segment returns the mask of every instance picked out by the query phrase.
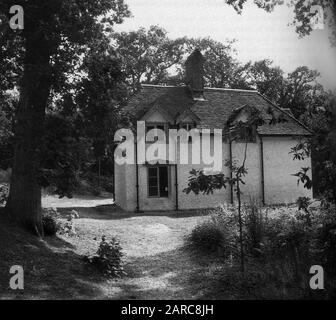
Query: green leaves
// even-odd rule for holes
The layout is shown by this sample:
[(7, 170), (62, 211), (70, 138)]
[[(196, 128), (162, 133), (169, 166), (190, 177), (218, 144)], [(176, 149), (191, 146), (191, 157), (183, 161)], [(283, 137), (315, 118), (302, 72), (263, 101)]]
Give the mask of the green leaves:
[(126, 83), (132, 93), (136, 92), (142, 82), (149, 83), (158, 84), (167, 79), (168, 75), (168, 69), (180, 63), (181, 63), (184, 52), (185, 39), (180, 39), (172, 40), (168, 38), (167, 33), (163, 28), (156, 26), (152, 26), (147, 30), (141, 27), (138, 31), (115, 33), (113, 36), (118, 55), (121, 57), (122, 61), (123, 72), (127, 75), (126, 79)]
[(307, 173), (310, 171), (310, 168), (301, 168), (301, 171), (297, 173), (292, 175), (293, 176), (298, 177), (298, 183), (297, 181), (298, 187), (301, 182), (307, 190), (312, 188), (312, 181), (310, 177), (309, 177)]
[(212, 194), (215, 190), (219, 190), (226, 187), (229, 178), (225, 177), (225, 174), (209, 175), (205, 175), (203, 170), (197, 170), (193, 169), (190, 173), (190, 175), (187, 188), (182, 191), (188, 194), (192, 192), (197, 195), (201, 193), (207, 195)]
[(292, 148), (289, 154), (293, 154), (293, 160), (297, 160), (301, 161), (306, 159), (311, 156), (311, 142), (309, 141), (300, 141), (297, 145)]
[(109, 242), (104, 235), (102, 238), (96, 255), (90, 256), (84, 256), (83, 259), (94, 266), (108, 277), (120, 277), (127, 274), (124, 270), (123, 263), (123, 259), (124, 253), (122, 252), (122, 248), (118, 239), (113, 236)]
[[(294, 13), (294, 19), (293, 23), (296, 28), (296, 32), (301, 36), (305, 36), (310, 34), (314, 30), (314, 26), (313, 21), (317, 18), (324, 18), (329, 25), (333, 33), (333, 40), (334, 44), (336, 40), (335, 36), (336, 34), (335, 21), (336, 23), (336, 6), (334, 0), (311, 0), (307, 1), (299, 0), (301, 1), (285, 0), (254, 0), (254, 2), (258, 7), (263, 9), (268, 12), (273, 11), (276, 6), (283, 5), (287, 5), (293, 7)], [(227, 4), (232, 6), (239, 14), (241, 13), (245, 4), (248, 0), (224, 0)], [(318, 17), (319, 13), (318, 6), (324, 9), (323, 10), (322, 14), (325, 17)]]
[(244, 165), (239, 166), (236, 160), (231, 163), (228, 159), (224, 165), (229, 168), (233, 173), (233, 177), (227, 177), (222, 173), (214, 175), (206, 175), (203, 170), (194, 170), (190, 171), (190, 176), (188, 180), (188, 187), (183, 190), (184, 193), (188, 194), (192, 192), (197, 195), (202, 194), (208, 195), (213, 193), (216, 190), (226, 189), (228, 185), (237, 186), (236, 191), (241, 193), (240, 188), (238, 191), (238, 184), (246, 185), (243, 179), (247, 174), (248, 172)]

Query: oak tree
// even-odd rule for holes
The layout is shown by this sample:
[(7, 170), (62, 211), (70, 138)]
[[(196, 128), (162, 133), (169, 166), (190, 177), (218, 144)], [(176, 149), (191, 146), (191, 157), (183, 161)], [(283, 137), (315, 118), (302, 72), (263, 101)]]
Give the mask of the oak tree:
[[(11, 57), (22, 63), (22, 75), (19, 81), (20, 99), (15, 121), (15, 137), (13, 167), (9, 197), (6, 208), (10, 217), (31, 230), (39, 234), (43, 233), (41, 218), (41, 173), (40, 166), (46, 109), (52, 89), (69, 69), (79, 59), (93, 39), (106, 37), (115, 23), (121, 23), (124, 17), (129, 16), (129, 11), (123, 0), (47, 0), (43, 1), (35, 0), (28, 1), (18, 0), (1, 0), (0, 5), (0, 11), (2, 26), (2, 35), (1, 44), (7, 43), (19, 55)], [(8, 23), (10, 7), (14, 5), (21, 5), (24, 9), (24, 30), (10, 30)], [(15, 50), (15, 46), (19, 46), (19, 51)]]

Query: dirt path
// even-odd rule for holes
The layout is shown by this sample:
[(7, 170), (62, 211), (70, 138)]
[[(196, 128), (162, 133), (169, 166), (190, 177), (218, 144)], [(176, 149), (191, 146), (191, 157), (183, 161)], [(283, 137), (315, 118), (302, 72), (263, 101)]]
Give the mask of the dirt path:
[(77, 220), (75, 224), (78, 230), (78, 238), (71, 238), (70, 242), (76, 247), (76, 253), (80, 254), (93, 253), (99, 244), (101, 234), (108, 237), (115, 236), (119, 238), (125, 254), (125, 269), (128, 275), (120, 280), (111, 282), (107, 285), (101, 285), (108, 298), (149, 299), (159, 299), (186, 298), (186, 293), (191, 298), (196, 298), (197, 292), (185, 292), (190, 291), (186, 286), (190, 272), (194, 267), (195, 262), (184, 247), (184, 237), (200, 219), (195, 217), (183, 218), (176, 218), (157, 216), (144, 216), (110, 220), (104, 219), (99, 220), (86, 218)]
[[(106, 281), (95, 284), (100, 293), (98, 298), (127, 299), (194, 299), (202, 296), (202, 283), (196, 279), (192, 279), (194, 275), (198, 276), (204, 269), (185, 247), (185, 236), (190, 233), (193, 227), (206, 217), (187, 214), (177, 216), (174, 212), (165, 215), (152, 213), (151, 215), (132, 216), (117, 210), (107, 202), (92, 199), (83, 201), (79, 199), (72, 199), (71, 204), (79, 213), (80, 218), (75, 220), (75, 227), (77, 231), (77, 237), (62, 237), (62, 239), (72, 245), (77, 255), (93, 254), (97, 249), (102, 235), (109, 237), (115, 236), (119, 238), (125, 254), (125, 269), (127, 276), (118, 280)], [(57, 206), (57, 200), (49, 198), (44, 199), (44, 206)], [(63, 209), (59, 209), (66, 213), (70, 208), (63, 204)], [(98, 205), (92, 208), (92, 204)]]

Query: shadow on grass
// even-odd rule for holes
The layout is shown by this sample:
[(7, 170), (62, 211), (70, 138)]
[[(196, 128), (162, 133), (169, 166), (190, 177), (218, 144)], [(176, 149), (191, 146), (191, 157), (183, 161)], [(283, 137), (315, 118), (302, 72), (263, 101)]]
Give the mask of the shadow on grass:
[(181, 247), (174, 250), (150, 256), (133, 258), (129, 259), (125, 267), (128, 277), (120, 281), (119, 285), (121, 290), (115, 299), (158, 299), (162, 300), (173, 299), (204, 299), (208, 300), (219, 299), (231, 299), (227, 292), (223, 295), (218, 292), (211, 277), (210, 272), (208, 275), (209, 266), (209, 262), (206, 257), (201, 257), (192, 252), (186, 247)]
[(219, 258), (214, 254), (201, 254), (186, 247), (145, 257), (131, 258), (125, 268), (128, 273), (128, 278), (122, 280), (119, 284), (121, 291), (113, 298), (120, 299), (158, 299), (223, 300), (283, 300), (326, 299), (326, 295), (322, 293), (308, 292), (302, 287), (300, 283), (294, 280), (284, 282), (277, 273), (262, 264), (251, 261), (246, 266), (246, 271), (242, 275), (238, 262), (231, 264), (226, 260)]
[(204, 216), (208, 214), (206, 210), (196, 210), (174, 211), (153, 211), (136, 213), (134, 212), (129, 212), (123, 211), (119, 206), (112, 204), (114, 205), (102, 205), (91, 207), (74, 207), (58, 208), (57, 210), (64, 216), (68, 216), (71, 210), (75, 210), (79, 214), (79, 218), (85, 219), (108, 220), (113, 220), (128, 219), (134, 217), (159, 216), (163, 216), (173, 218), (184, 218), (200, 216)]
[[(204, 277), (203, 266), (193, 260), (185, 247), (155, 255), (128, 259), (125, 269), (129, 275), (121, 279), (109, 281), (97, 271), (86, 265), (81, 256), (75, 253), (71, 244), (61, 238), (55, 237), (41, 240), (7, 221), (0, 216), (0, 299), (174, 299), (188, 299), (203, 298), (202, 292), (208, 285), (208, 279)], [(9, 282), (11, 275), (8, 270), (14, 265), (21, 265), (24, 270), (24, 291), (14, 291), (9, 288)]]
[[(65, 241), (57, 237), (41, 240), (27, 232), (6, 221), (2, 216), (0, 218), (0, 299), (77, 299), (84, 298), (88, 299), (103, 298), (105, 297), (99, 284), (105, 280), (98, 274), (87, 268), (82, 258), (71, 250), (72, 245)], [(11, 275), (9, 271), (12, 265), (19, 265), (23, 267), (24, 271), (24, 290), (18, 290), (14, 291), (9, 288), (9, 282)]]

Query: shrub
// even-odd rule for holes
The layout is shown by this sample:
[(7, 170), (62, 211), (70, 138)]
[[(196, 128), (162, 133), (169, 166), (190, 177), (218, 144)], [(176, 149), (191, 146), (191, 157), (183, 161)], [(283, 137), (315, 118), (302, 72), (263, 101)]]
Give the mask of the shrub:
[(265, 234), (265, 218), (263, 214), (262, 210), (259, 204), (255, 201), (251, 200), (249, 204), (245, 206), (245, 233), (246, 243), (249, 250), (254, 255), (260, 255), (261, 251), (261, 247), (262, 247)]
[(202, 224), (195, 227), (192, 231), (189, 239), (193, 246), (205, 251), (212, 251), (210, 252), (216, 251), (222, 247), (224, 239), (222, 232), (219, 227), (212, 221), (207, 221)]
[(315, 247), (314, 248), (316, 254), (319, 260), (323, 262), (326, 267), (328, 272), (332, 274), (336, 274), (336, 208), (329, 208), (321, 210), (321, 214), (318, 216), (314, 216), (315, 220), (314, 222), (317, 224), (316, 236), (316, 240), (314, 243)]
[(306, 197), (299, 197), (296, 202), (298, 206), (298, 210), (305, 210), (303, 211), (308, 212), (308, 208), (310, 204), (311, 200), (310, 198)]
[(102, 236), (102, 240), (97, 251), (96, 255), (91, 257), (85, 256), (84, 259), (85, 260), (95, 267), (105, 275), (109, 277), (120, 277), (125, 274), (123, 267), (123, 263), (122, 259), (124, 255), (122, 251), (122, 248), (118, 240), (114, 237), (108, 242), (105, 236)]
[(58, 214), (57, 210), (53, 208), (49, 209), (45, 209), (42, 215), (42, 223), (45, 237), (46, 236), (55, 236), (58, 231), (60, 227), (57, 220)]
[(79, 176), (79, 183), (77, 187), (76, 188), (76, 193), (83, 194), (92, 194), (96, 196), (98, 196), (103, 192), (113, 192), (113, 179), (111, 176), (107, 176), (101, 175), (100, 178), (100, 182), (97, 174), (89, 171), (88, 172), (82, 173)]
[(0, 185), (0, 205), (4, 205), (6, 204), (9, 193), (9, 186), (5, 184), (1, 184), (3, 185)]
[(0, 168), (0, 183), (9, 183), (10, 181), (11, 174), (12, 170), (9, 168), (6, 170), (1, 170)]
[(71, 210), (69, 214), (66, 221), (61, 221), (59, 224), (59, 234), (69, 236), (74, 236), (77, 234), (76, 231), (73, 221), (74, 219), (79, 217), (78, 213), (74, 210)]
[[(274, 209), (268, 208), (261, 208), (258, 203), (252, 202), (244, 207), (243, 223), (244, 223), (243, 241), (245, 249), (245, 273), (238, 272), (239, 268), (238, 232), (237, 213), (232, 209), (222, 208), (212, 211), (209, 220), (194, 229), (189, 238), (194, 246), (209, 251), (217, 250), (227, 258), (229, 254), (233, 259), (227, 264), (223, 263), (223, 273), (218, 273), (218, 279), (221, 288), (226, 288), (229, 293), (236, 292), (239, 298), (253, 297), (260, 298), (286, 298), (330, 299), (336, 296), (336, 208), (332, 205), (317, 209), (312, 213), (308, 206), (306, 211), (288, 207), (283, 207)], [(322, 265), (328, 280), (324, 292), (313, 292), (309, 286), (310, 275), (309, 270), (312, 265)]]
[(237, 228), (236, 219), (232, 212), (229, 208), (221, 207), (214, 210), (210, 211), (209, 215), (210, 219), (194, 228), (188, 238), (189, 243), (195, 248), (203, 252), (217, 253), (218, 255), (226, 257), (231, 256), (236, 254)]

